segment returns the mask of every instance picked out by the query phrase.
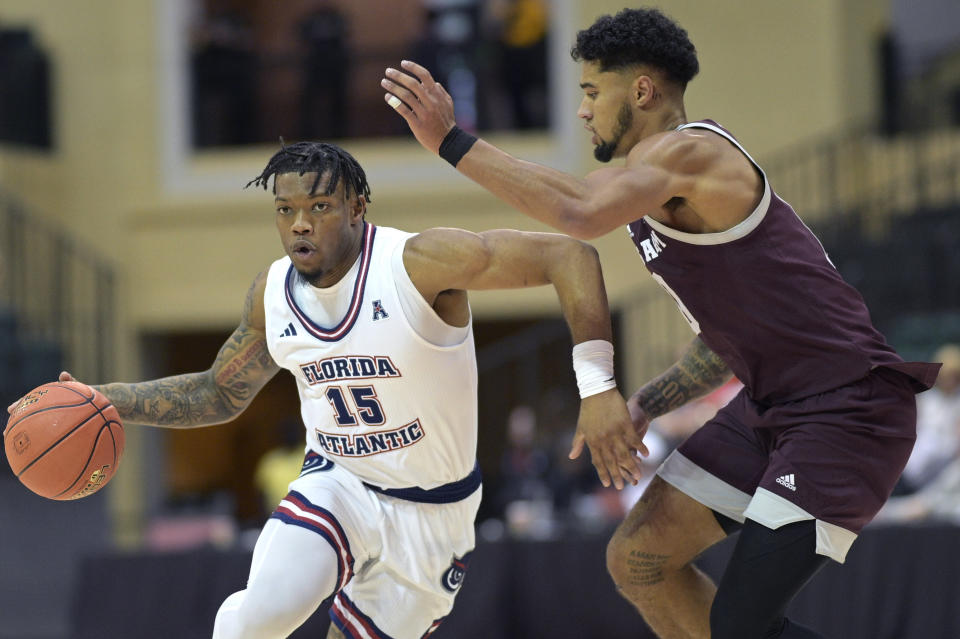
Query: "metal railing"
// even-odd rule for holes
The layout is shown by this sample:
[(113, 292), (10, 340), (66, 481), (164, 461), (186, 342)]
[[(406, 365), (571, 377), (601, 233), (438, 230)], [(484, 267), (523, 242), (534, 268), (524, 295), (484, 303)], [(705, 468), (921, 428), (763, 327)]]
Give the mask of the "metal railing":
[(52, 381), (58, 371), (37, 370), (59, 364), (70, 370), (77, 378), (100, 381), (110, 378), (114, 368), (115, 323), (114, 319), (115, 291), (113, 270), (104, 260), (31, 212), (16, 200), (0, 192), (0, 311), (8, 316), (5, 331), (16, 331), (12, 338), (19, 342), (20, 361), (16, 375), (26, 381), (38, 376)]
[(836, 222), (840, 217), (861, 225), (868, 233), (879, 234), (885, 230), (892, 216), (911, 214), (919, 209), (940, 208), (960, 202), (960, 128), (946, 128), (888, 137), (876, 133), (874, 126), (860, 125), (838, 134), (789, 148), (774, 155), (761, 163), (777, 193), (787, 200), (807, 223)]

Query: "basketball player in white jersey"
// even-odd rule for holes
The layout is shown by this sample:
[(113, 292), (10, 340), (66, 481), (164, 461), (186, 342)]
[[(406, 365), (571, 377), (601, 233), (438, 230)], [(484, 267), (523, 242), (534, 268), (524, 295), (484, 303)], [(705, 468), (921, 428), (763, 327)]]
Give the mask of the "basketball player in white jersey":
[(287, 637), (332, 595), (330, 637), (419, 639), (432, 633), (450, 611), (474, 546), (474, 519), (481, 497), (481, 478), (475, 461), (477, 430), (477, 374), (467, 290), (554, 285), (574, 341), (574, 365), (582, 399), (575, 446), (589, 445), (596, 465), (622, 465), (619, 483), (639, 477), (635, 449), (645, 451), (614, 382), (609, 312), (597, 253), (591, 246), (562, 235), (504, 230), (475, 233), (457, 229), (432, 229), (416, 235), (372, 224), (365, 219), (370, 192), (363, 169), (349, 153), (329, 143), (298, 143), (282, 147), (252, 184), (266, 188), (272, 176), (278, 229), (286, 254), (257, 277), (248, 292), (240, 323), (207, 371), (139, 383), (99, 385), (125, 422), (174, 427), (196, 427), (225, 422), (238, 415), (281, 367), (296, 377), (306, 429), (306, 456), (301, 473), (264, 527), (256, 545), (246, 589), (229, 596), (219, 610), (212, 635), (217, 639)]

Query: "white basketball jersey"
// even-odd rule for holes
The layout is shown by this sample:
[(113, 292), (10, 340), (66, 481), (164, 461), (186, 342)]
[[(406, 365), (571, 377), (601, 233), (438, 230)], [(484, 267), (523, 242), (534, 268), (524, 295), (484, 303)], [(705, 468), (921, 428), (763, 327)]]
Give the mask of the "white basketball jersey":
[[(472, 327), (465, 328), (461, 342), (448, 346), (438, 345), (424, 337), (407, 315), (448, 328), (416, 290), (402, 263), (402, 251), (410, 233), (366, 223), (359, 265), (339, 285), (353, 286), (349, 307), (335, 326), (321, 326), (313, 319), (332, 316), (329, 303), (297, 275), (288, 256), (273, 263), (268, 274), (264, 298), (268, 350), (275, 361), (296, 377), (309, 447), (369, 483), (382, 488), (433, 488), (460, 480), (472, 472), (476, 461), (477, 419), (477, 372)], [(400, 291), (409, 306), (413, 299), (415, 306), (404, 311)]]

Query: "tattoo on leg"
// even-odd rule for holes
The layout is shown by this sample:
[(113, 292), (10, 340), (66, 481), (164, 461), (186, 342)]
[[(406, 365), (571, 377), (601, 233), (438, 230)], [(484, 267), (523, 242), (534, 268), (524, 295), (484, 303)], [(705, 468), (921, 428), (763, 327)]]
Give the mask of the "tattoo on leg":
[(628, 581), (629, 585), (643, 587), (655, 585), (664, 580), (664, 567), (670, 556), (666, 555), (636, 551), (631, 551), (627, 563), (630, 575)]

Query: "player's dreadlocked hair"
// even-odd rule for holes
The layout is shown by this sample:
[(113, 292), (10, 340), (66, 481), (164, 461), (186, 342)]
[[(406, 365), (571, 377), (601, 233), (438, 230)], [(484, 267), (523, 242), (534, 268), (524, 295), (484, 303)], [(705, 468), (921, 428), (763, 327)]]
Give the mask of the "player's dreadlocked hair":
[[(261, 186), (266, 190), (271, 176), (295, 172), (301, 175), (310, 172), (316, 172), (317, 177), (311, 188), (311, 192), (315, 192), (323, 175), (329, 173), (329, 178), (323, 194), (330, 195), (334, 192), (341, 179), (345, 179), (345, 192), (348, 196), (351, 191), (369, 203), (371, 199), (371, 192), (363, 169), (353, 156), (339, 146), (320, 142), (298, 142), (286, 145), (281, 137), (281, 149), (273, 155), (260, 175), (248, 182), (245, 188), (252, 185)], [(277, 186), (274, 179), (274, 193)]]
[(648, 64), (665, 72), (669, 78), (683, 88), (698, 73), (699, 67), (695, 49), (684, 29), (657, 9), (644, 8), (640, 9), (623, 9), (614, 16), (608, 15), (600, 16), (592, 26), (577, 33), (576, 42), (570, 53), (575, 61), (599, 62), (601, 71), (615, 70), (638, 64)]

